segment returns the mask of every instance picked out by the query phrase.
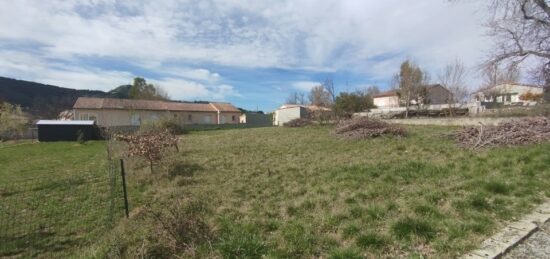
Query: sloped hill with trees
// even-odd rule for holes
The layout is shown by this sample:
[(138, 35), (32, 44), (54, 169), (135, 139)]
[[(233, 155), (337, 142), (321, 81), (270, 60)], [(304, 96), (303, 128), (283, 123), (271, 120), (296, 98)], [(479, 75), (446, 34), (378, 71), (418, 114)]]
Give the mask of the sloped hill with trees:
[(0, 101), (4, 101), (16, 105), (20, 105), (26, 113), (35, 119), (42, 118), (56, 118), (61, 111), (71, 108), (78, 97), (84, 96), (97, 97), (112, 97), (112, 94), (96, 90), (80, 90), (60, 87), (33, 82), (0, 77)]
[(56, 118), (61, 111), (71, 109), (73, 105), (78, 97), (103, 97), (129, 99), (138, 99), (169, 100), (168, 95), (159, 87), (147, 83), (145, 79), (139, 77), (135, 78), (132, 85), (122, 85), (115, 88), (108, 92), (97, 90), (80, 90), (55, 86), (33, 82), (2, 77), (0, 77), (0, 102), (7, 102), (14, 105), (18, 105), (33, 119)]

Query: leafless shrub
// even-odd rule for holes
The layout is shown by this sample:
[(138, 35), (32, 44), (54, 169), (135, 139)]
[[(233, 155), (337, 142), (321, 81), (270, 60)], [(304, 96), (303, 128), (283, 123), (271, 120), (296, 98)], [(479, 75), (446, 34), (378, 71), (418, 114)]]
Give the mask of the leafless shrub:
[(283, 124), (284, 127), (302, 127), (306, 126), (313, 125), (313, 121), (312, 121), (309, 119), (301, 118), (297, 118)]
[(170, 257), (174, 255), (184, 255), (184, 257), (197, 257), (196, 253), (199, 247), (206, 247), (212, 250), (211, 244), (215, 239), (215, 233), (204, 218), (207, 210), (206, 204), (200, 201), (188, 200), (178, 200), (170, 206), (162, 206), (166, 208), (156, 211), (152, 209), (147, 209), (147, 214), (153, 223), (153, 230), (150, 238), (152, 241), (145, 250), (143, 256), (148, 257)]
[(147, 159), (150, 165), (151, 172), (153, 172), (153, 164), (161, 160), (163, 156), (163, 151), (169, 147), (173, 147), (179, 151), (178, 144), (178, 138), (172, 134), (167, 129), (162, 131), (154, 132), (148, 132), (132, 135), (116, 135), (113, 137), (117, 140), (126, 142), (128, 144), (128, 148), (127, 152), (129, 157), (135, 156), (139, 156)]
[(403, 128), (380, 120), (374, 119), (370, 119), (367, 117), (358, 117), (347, 120), (339, 122), (333, 132), (335, 136), (356, 139), (361, 139), (377, 137), (385, 135), (402, 136), (406, 136), (406, 130)]
[(540, 142), (550, 141), (550, 119), (546, 117), (536, 117), (534, 118), (526, 118), (502, 122), (496, 126), (488, 127), (481, 124), (480, 127), (467, 127), (460, 130), (455, 134), (455, 140), (460, 146), (474, 150), (487, 147), (504, 146), (509, 146), (542, 143)]

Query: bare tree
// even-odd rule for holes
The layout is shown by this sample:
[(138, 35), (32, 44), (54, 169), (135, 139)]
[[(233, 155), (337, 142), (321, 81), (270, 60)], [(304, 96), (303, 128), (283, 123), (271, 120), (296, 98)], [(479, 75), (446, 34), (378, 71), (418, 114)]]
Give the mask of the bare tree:
[(539, 68), (537, 69), (539, 78), (544, 84), (545, 100), (550, 102), (550, 8), (548, 0), (491, 0), (488, 7), (492, 12), (491, 18), (487, 25), (489, 29), (489, 34), (494, 40), (496, 45), (487, 62), (488, 65), (495, 65), (506, 64), (517, 65), (529, 58), (538, 60)]
[(287, 98), (285, 102), (287, 104), (298, 104), (298, 92), (291, 92)]
[(334, 103), (336, 100), (336, 94), (333, 80), (330, 78), (326, 78), (321, 84), (324, 88), (327, 93), (328, 93), (330, 100), (331, 103)]
[(408, 118), (409, 113), (410, 105), (413, 101), (418, 105), (425, 94), (424, 84), (428, 80), (423, 72), (417, 65), (410, 61), (406, 59), (401, 65), (399, 74), (396, 75), (394, 79), (396, 84), (399, 88), (400, 98), (404, 104), (406, 108), (405, 117)]
[(505, 68), (501, 67), (497, 64), (487, 64), (482, 70), (482, 80), (483, 78), (482, 87), (483, 89), (491, 88), (495, 86), (500, 84), (504, 84), (517, 83), (521, 76), (521, 74), (517, 64), (508, 64)]
[(366, 87), (364, 92), (366, 93), (364, 94), (371, 96), (371, 97), (380, 93), (381, 92), (378, 87), (377, 85), (374, 85)]
[(313, 87), (310, 92), (309, 97), (310, 103), (313, 105), (324, 107), (329, 107), (333, 104), (331, 95), (329, 91), (327, 91), (323, 85), (319, 85), (314, 87)]
[(458, 59), (456, 60), (446, 65), (444, 71), (438, 76), (440, 84), (449, 90), (449, 96), (447, 96), (447, 101), (449, 106), (450, 116), (454, 116), (453, 111), (455, 102), (462, 102), (467, 96), (468, 92), (465, 80), (466, 73), (466, 69), (463, 63)]
[(306, 105), (307, 103), (306, 96), (305, 98), (305, 93), (303, 92), (298, 92), (298, 103), (302, 105)]
[(303, 105), (307, 104), (307, 102), (305, 96), (305, 94), (306, 93), (294, 91), (296, 92), (291, 92), (287, 98), (286, 101), (287, 104), (299, 104)]

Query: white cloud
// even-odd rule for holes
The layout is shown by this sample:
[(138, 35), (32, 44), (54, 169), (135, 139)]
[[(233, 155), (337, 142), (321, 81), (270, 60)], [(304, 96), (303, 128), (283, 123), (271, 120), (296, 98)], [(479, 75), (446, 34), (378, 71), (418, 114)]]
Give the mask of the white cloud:
[(57, 86), (78, 89), (94, 89), (106, 91), (110, 90), (119, 85), (130, 83), (133, 77), (131, 73), (123, 71), (105, 70), (94, 68), (86, 68), (79, 66), (56, 63), (50, 62), (42, 57), (22, 52), (0, 50), (0, 56), (3, 56), (0, 60), (0, 75), (15, 75), (19, 78)]
[(239, 96), (239, 95), (233, 86), (225, 84), (215, 85), (207, 85), (192, 81), (176, 78), (166, 78), (159, 80), (151, 80), (151, 82), (165, 89), (172, 98), (172, 99), (183, 100), (195, 100), (222, 101), (231, 96)]
[(320, 83), (319, 82), (309, 81), (296, 81), (291, 84), (293, 88), (297, 89), (298, 90), (307, 92), (311, 90), (314, 87), (320, 85)]
[(211, 82), (215, 82), (220, 80), (220, 75), (207, 69), (195, 69), (172, 67), (174, 68), (162, 69), (162, 72), (173, 76), (180, 77), (188, 79), (203, 81)]
[[(244, 68), (281, 68), (314, 71), (351, 71), (378, 80), (386, 80), (397, 71), (399, 62), (408, 56), (433, 73), (455, 58), (460, 58), (470, 67), (474, 67), (481, 59), (490, 42), (482, 36), (484, 29), (479, 25), (486, 14), (480, 11), (480, 1), (461, 1), (454, 3), (442, 0), (411, 1), (407, 0), (368, 1), (338, 0), (328, 1), (290, 0), (274, 3), (270, 1), (149, 1), (44, 1), (19, 0), (0, 2), (0, 41), (32, 42), (44, 46), (40, 50), (43, 57), (68, 61), (89, 57), (106, 57), (125, 60), (142, 67), (183, 79), (205, 81), (204, 85), (221, 85), (221, 76), (211, 70), (190, 68), (163, 70), (166, 63), (199, 64), (203, 63)], [(65, 80), (75, 80), (76, 74), (56, 75)], [(105, 77), (126, 78), (115, 72)], [(89, 86), (99, 79), (89, 79)], [(47, 72), (54, 69), (45, 64)], [(96, 75), (108, 71), (95, 71)]]
[[(119, 71), (105, 70), (62, 64), (50, 64), (42, 57), (22, 52), (12, 51), (0, 50), (0, 54), (3, 58), (0, 61), (0, 75), (18, 75), (23, 79), (64, 87), (78, 89), (92, 89), (108, 91), (120, 85), (131, 83), (134, 75), (125, 71)], [(216, 100), (220, 101), (224, 100), (228, 97), (240, 95), (233, 86), (225, 84), (215, 84), (220, 75), (201, 69), (196, 69), (194, 70), (185, 70), (189, 77), (193, 77), (206, 80), (205, 84), (195, 81), (169, 77), (156, 80), (147, 80), (152, 83), (160, 86), (166, 90), (171, 98), (177, 100)]]

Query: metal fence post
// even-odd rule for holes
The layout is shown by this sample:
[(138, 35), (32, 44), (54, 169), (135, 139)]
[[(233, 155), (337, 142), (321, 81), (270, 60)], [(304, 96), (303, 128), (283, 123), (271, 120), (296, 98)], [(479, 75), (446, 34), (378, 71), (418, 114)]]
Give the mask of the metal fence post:
[(129, 216), (129, 208), (128, 203), (127, 192), (125, 176), (124, 162), (123, 159), (120, 159), (121, 174), (122, 180), (123, 193), (124, 197), (125, 212), (127, 219)]

